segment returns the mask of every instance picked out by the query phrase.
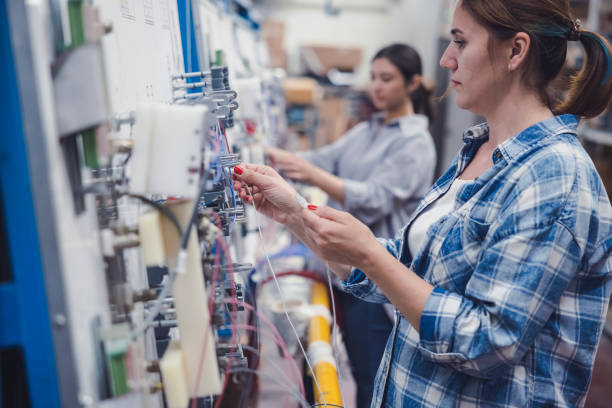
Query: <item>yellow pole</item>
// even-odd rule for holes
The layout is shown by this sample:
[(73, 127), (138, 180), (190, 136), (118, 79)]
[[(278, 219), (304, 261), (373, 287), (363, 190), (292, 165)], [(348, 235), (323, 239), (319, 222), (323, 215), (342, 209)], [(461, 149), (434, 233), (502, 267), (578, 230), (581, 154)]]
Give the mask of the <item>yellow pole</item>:
[(316, 378), (324, 398), (323, 399), (313, 379), (315, 402), (319, 404), (327, 403), (342, 406), (342, 400), (339, 385), (337, 369), (333, 356), (330, 340), (329, 305), (327, 288), (323, 283), (315, 282), (312, 287), (311, 301), (312, 305), (320, 307), (321, 313), (316, 314), (309, 322), (308, 335), (308, 352), (314, 372)]

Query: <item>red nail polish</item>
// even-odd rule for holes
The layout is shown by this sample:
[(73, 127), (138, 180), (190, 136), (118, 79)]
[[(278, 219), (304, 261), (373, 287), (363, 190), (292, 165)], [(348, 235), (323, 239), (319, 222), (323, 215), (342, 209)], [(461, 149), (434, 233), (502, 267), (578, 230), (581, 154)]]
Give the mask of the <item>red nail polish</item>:
[(308, 209), (313, 211), (317, 209), (318, 207), (315, 205), (308, 205), (307, 209), (308, 207)]
[(241, 175), (243, 173), (243, 169), (241, 167), (237, 166), (236, 166), (233, 168), (235, 173), (239, 175)]

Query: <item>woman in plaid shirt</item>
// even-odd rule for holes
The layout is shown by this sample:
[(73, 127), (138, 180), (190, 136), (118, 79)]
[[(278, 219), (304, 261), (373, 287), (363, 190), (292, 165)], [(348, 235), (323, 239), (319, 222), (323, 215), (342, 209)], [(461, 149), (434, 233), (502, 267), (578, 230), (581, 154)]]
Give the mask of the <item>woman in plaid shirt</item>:
[[(455, 11), (451, 32), (453, 39), (439, 63), (450, 71), (458, 106), (485, 117), (487, 122), (464, 131), (464, 145), (452, 165), (425, 196), (406, 227), (393, 240), (377, 240), (365, 226), (348, 214), (325, 207), (302, 210), (296, 202), (293, 190), (269, 167), (248, 165), (235, 169), (236, 185), (245, 201), (253, 202), (245, 187), (250, 184), (257, 209), (288, 227), (321, 257), (334, 264), (332, 269), (345, 281), (345, 290), (371, 302), (390, 302), (397, 308), (395, 323), (377, 375), (372, 406), (481, 406), (486, 407), (583, 406), (588, 389), (595, 355), (612, 289), (612, 208), (600, 178), (575, 135), (579, 118), (596, 116), (609, 105), (612, 95), (610, 48), (603, 36), (581, 29), (579, 21), (572, 19), (568, 0), (461, 0)], [(580, 41), (586, 53), (584, 64), (563, 101), (553, 100), (547, 89), (564, 64), (568, 41)]]

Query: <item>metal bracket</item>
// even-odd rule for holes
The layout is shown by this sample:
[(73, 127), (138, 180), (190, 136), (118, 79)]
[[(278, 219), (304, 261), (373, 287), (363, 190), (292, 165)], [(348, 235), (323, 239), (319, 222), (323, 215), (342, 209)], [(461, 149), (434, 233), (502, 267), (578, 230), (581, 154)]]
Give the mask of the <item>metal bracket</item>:
[(61, 55), (54, 63), (52, 67), (52, 73), (55, 91), (55, 101), (58, 129), (61, 137), (74, 134), (96, 126), (107, 120), (108, 114), (107, 110), (101, 47), (96, 43), (89, 43), (70, 50)]

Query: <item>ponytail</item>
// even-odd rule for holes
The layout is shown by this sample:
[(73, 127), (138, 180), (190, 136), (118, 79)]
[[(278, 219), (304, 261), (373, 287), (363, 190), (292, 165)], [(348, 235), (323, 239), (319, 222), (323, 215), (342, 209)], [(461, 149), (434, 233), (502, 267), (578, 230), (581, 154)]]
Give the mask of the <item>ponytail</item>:
[(428, 117), (430, 125), (434, 120), (435, 116), (435, 112), (434, 105), (432, 97), (433, 93), (433, 88), (424, 86), (422, 82), (418, 88), (411, 93), (410, 96), (414, 109), (415, 113), (423, 114)]
[[(580, 20), (573, 18), (569, 0), (462, 0), (460, 4), (476, 21), (485, 27), (494, 40), (506, 40), (521, 32), (528, 33), (531, 39), (530, 49), (524, 64), (524, 79), (527, 86), (538, 92), (543, 102), (557, 114), (568, 113), (583, 117), (594, 117), (607, 108), (612, 98), (612, 50), (606, 39), (597, 33), (581, 29)], [(560, 83), (552, 84), (555, 79), (563, 80), (561, 73), (566, 60), (568, 41), (581, 41), (585, 51), (585, 60), (581, 70), (562, 85)]]
[(584, 48), (586, 57), (582, 68), (577, 75), (571, 78), (566, 100), (553, 110), (559, 114), (568, 113), (587, 118), (596, 116), (606, 109), (612, 100), (612, 82), (611, 73), (612, 67), (611, 56), (612, 50), (607, 40), (598, 33), (582, 30), (574, 39), (580, 41)]

